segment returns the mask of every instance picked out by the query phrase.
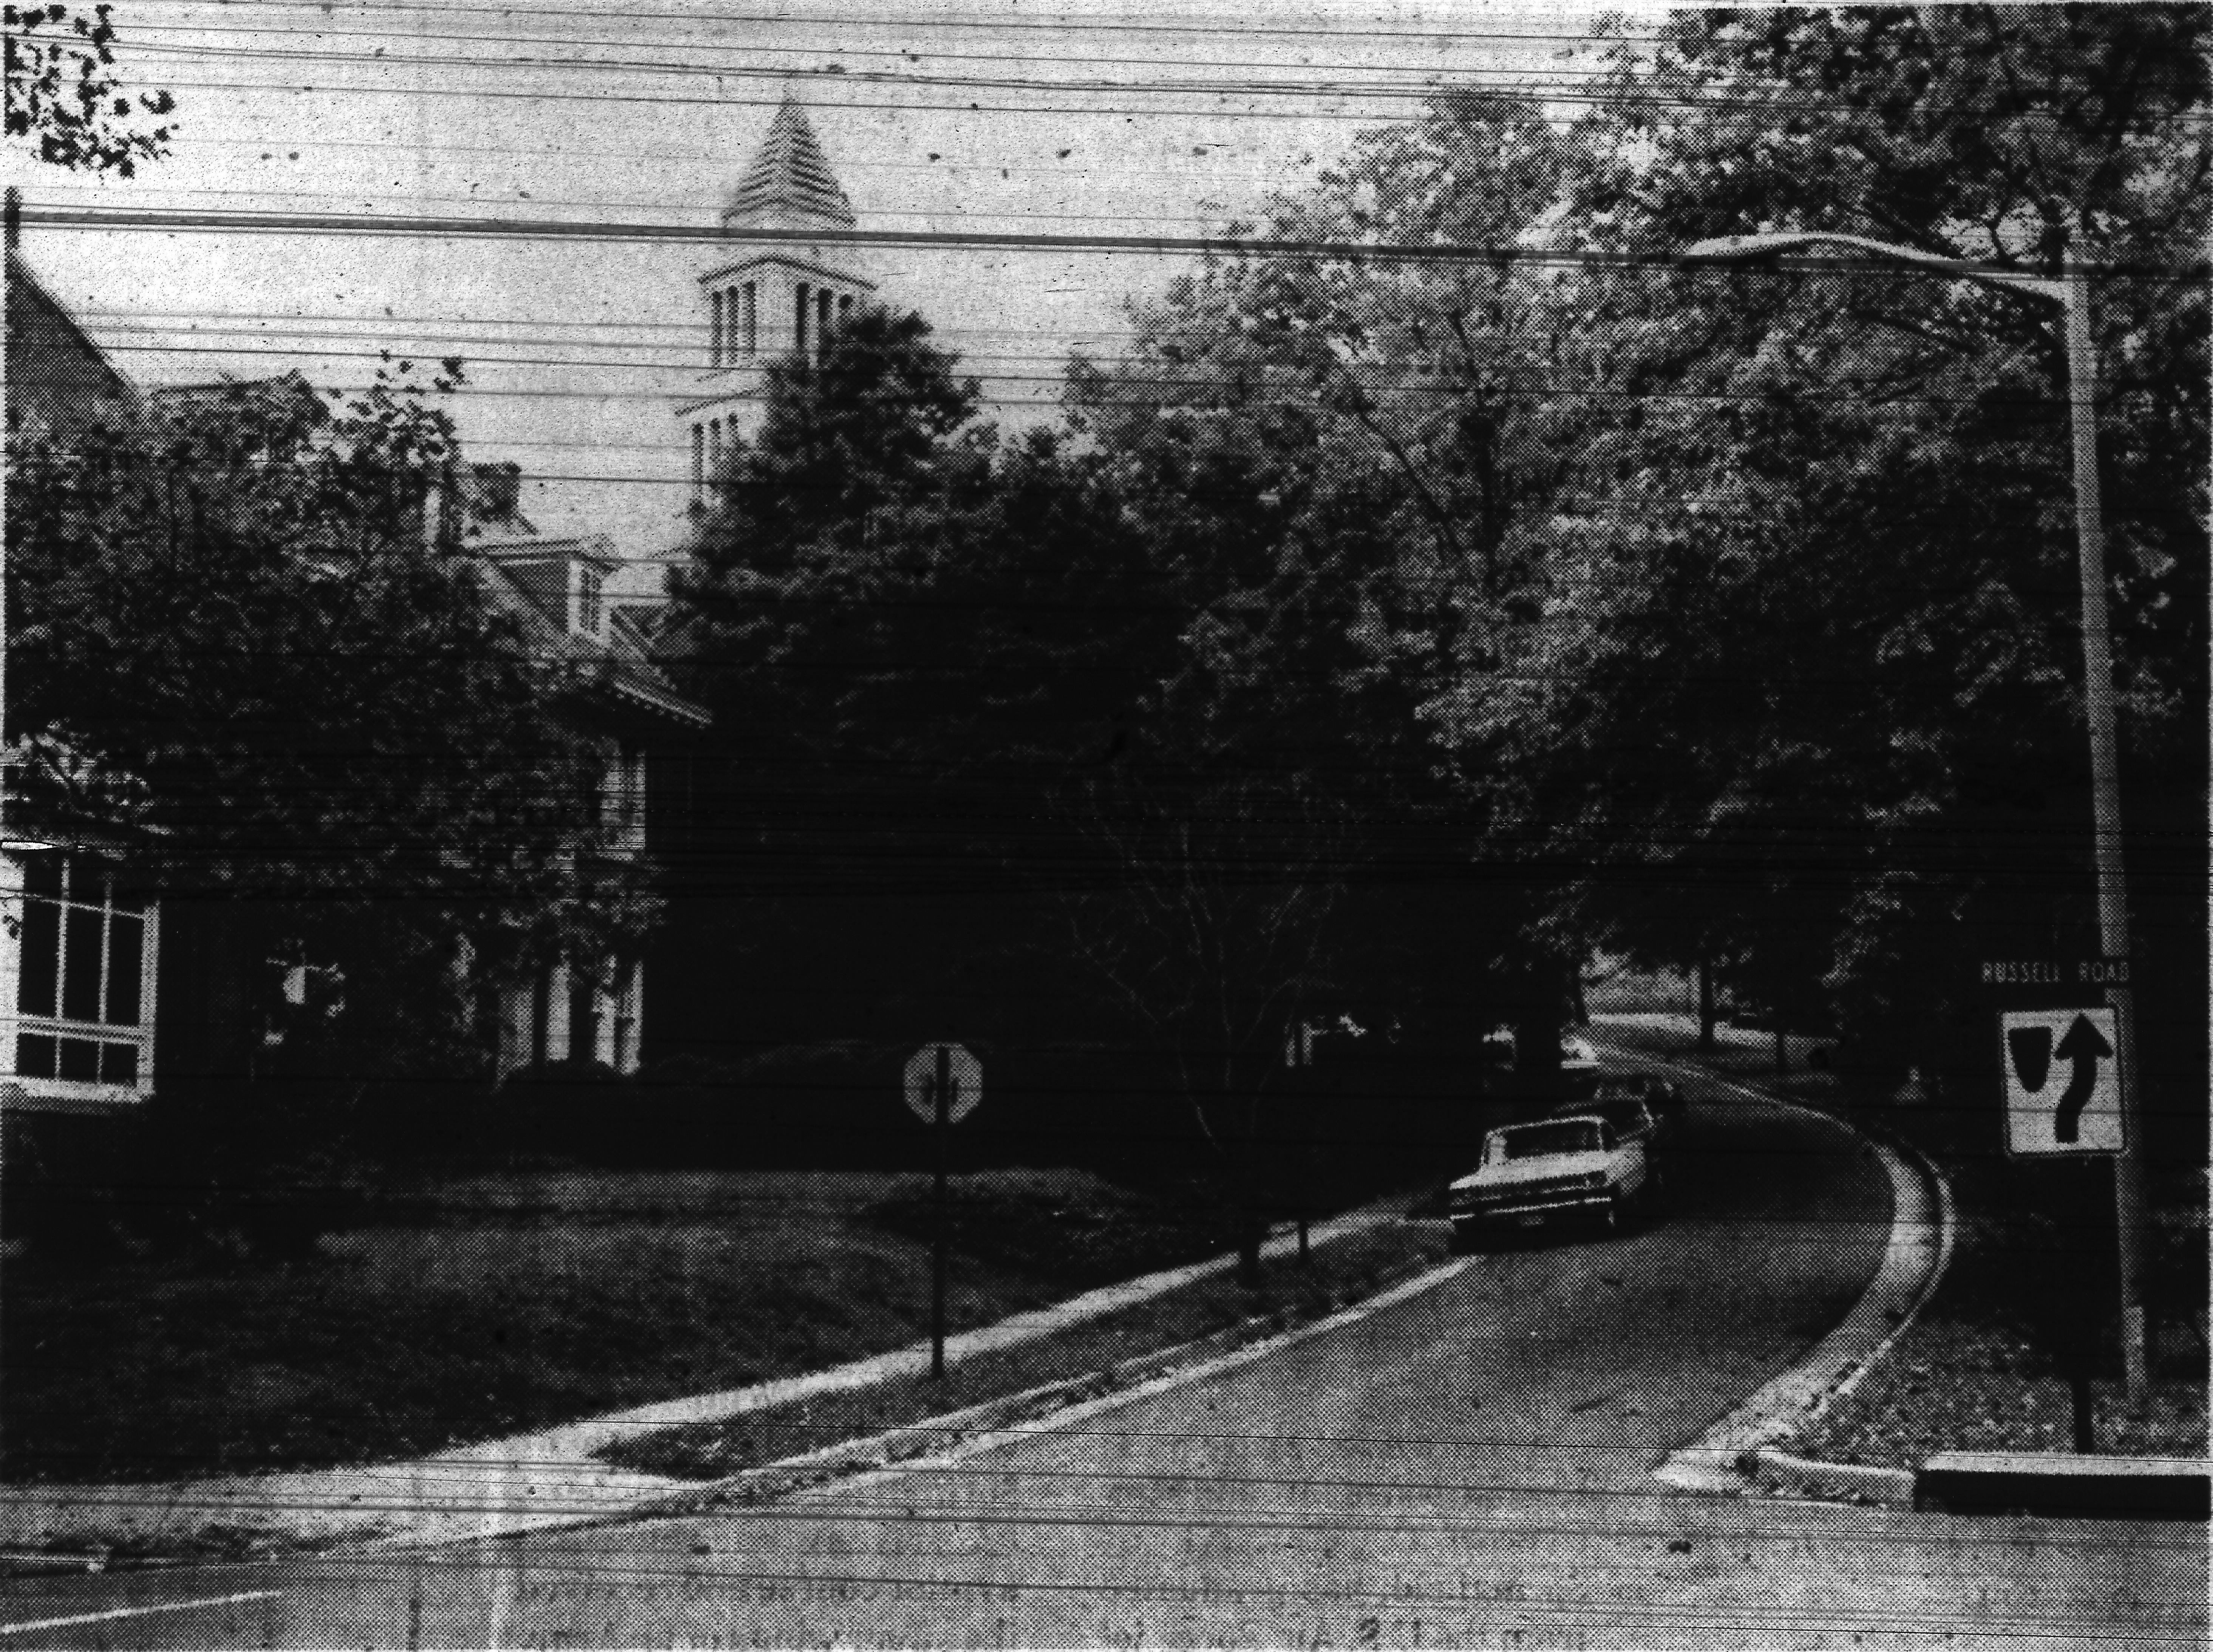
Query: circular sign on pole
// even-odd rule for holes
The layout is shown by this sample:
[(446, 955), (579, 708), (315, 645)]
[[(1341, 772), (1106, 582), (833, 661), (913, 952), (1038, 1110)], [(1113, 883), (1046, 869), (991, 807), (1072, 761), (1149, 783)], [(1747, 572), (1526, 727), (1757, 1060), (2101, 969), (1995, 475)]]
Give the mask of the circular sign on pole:
[(910, 1060), (905, 1068), (904, 1091), (907, 1105), (926, 1125), (937, 1123), (937, 1100), (936, 1092), (942, 1050), (951, 1085), (945, 1112), (946, 1123), (958, 1123), (974, 1110), (980, 1099), (981, 1066), (971, 1052), (960, 1044), (924, 1045)]

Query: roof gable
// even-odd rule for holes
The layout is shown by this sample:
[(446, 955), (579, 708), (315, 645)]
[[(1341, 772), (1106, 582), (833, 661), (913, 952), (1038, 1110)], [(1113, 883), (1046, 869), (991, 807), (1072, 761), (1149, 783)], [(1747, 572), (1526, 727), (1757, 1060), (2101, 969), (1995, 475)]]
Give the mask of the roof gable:
[(29, 414), (50, 430), (72, 431), (111, 412), (129, 410), (136, 401), (135, 388), (62, 303), (50, 294), (12, 247), (5, 253), (6, 309), (5, 379), (9, 390), (9, 421), (12, 427)]
[(650, 713), (698, 726), (709, 721), (707, 710), (680, 695), (654, 661), (651, 641), (633, 616), (619, 605), (607, 610), (601, 635), (582, 634), (570, 623), (570, 568), (577, 563), (606, 573), (621, 564), (604, 534), (558, 539), (520, 539), (479, 544), (465, 550), (485, 572), (487, 590), (497, 604), (520, 621), (533, 652), (563, 672), (577, 689), (600, 692)]

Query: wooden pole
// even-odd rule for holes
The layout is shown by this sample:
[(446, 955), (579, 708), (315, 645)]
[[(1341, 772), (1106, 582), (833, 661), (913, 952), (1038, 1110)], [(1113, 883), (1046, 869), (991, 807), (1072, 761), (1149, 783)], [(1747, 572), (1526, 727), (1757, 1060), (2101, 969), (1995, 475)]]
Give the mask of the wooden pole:
[(948, 1136), (949, 1132), (952, 1079), (949, 1044), (940, 1043), (936, 1047), (934, 1090), (934, 1195), (935, 1214), (932, 1275), (932, 1379), (942, 1380), (945, 1373), (946, 1298), (949, 1216), (947, 1197)]

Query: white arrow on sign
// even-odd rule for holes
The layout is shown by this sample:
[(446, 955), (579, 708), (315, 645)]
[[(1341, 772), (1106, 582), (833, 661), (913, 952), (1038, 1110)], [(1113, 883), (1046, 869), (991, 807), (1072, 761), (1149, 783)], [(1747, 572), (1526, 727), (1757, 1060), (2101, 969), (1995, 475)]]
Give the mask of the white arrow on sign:
[(2112, 1155), (2125, 1150), (2115, 1015), (2110, 1008), (2006, 1012), (2000, 1016), (2009, 1152), (2016, 1155)]
[(907, 1105), (925, 1123), (935, 1124), (937, 1119), (936, 1089), (940, 1050), (946, 1051), (951, 1088), (946, 1111), (947, 1123), (958, 1123), (974, 1109), (980, 1100), (980, 1064), (963, 1045), (930, 1044), (920, 1048), (905, 1067), (905, 1090)]

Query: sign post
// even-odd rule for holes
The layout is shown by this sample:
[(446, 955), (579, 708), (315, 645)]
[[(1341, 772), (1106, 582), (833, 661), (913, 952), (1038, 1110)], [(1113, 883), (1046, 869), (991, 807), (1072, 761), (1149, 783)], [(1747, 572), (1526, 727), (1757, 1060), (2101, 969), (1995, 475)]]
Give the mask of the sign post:
[(905, 1093), (908, 1106), (931, 1130), (933, 1142), (932, 1349), (931, 1375), (934, 1381), (943, 1378), (949, 1216), (947, 1206), (948, 1135), (951, 1125), (967, 1116), (980, 1100), (980, 1067), (972, 1054), (960, 1045), (942, 1042), (924, 1046), (909, 1060), (905, 1071)]
[[(2063, 1006), (2002, 1009), (1998, 1015), (2006, 1150), (2009, 1157), (2068, 1161), (2093, 1174), (2099, 1156), (2119, 1161), (2131, 1149), (2123, 1094), (2126, 1014), (2114, 1004), (2079, 1008), (2084, 987), (2112, 989), (2116, 972), (2125, 992), (2126, 966), (2078, 965), (2073, 971), (2034, 962), (1984, 964), (1985, 980), (2002, 989), (2027, 995), (2041, 986)], [(2095, 1449), (2090, 1381), (2101, 1310), (2092, 1277), (2074, 1257), (2063, 1253), (2063, 1264), (2050, 1269), (2058, 1299), (2045, 1328), (2069, 1385), (2074, 1447), (2081, 1454)], [(2070, 1223), (2094, 1223), (2095, 1199), (2076, 1173), (2045, 1187), (2059, 1198), (2051, 1215), (2064, 1235)], [(2120, 1180), (2115, 1178), (2116, 1223), (2126, 1219)]]

